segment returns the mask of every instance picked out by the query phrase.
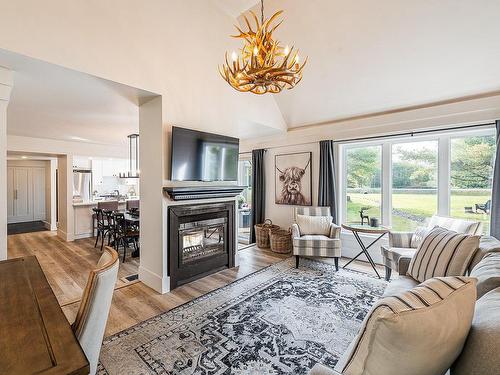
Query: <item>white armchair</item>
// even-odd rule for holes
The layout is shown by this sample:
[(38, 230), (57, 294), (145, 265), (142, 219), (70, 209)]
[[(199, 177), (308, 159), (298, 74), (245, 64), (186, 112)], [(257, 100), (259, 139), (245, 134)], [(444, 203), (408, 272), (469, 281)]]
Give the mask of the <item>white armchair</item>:
[(389, 246), (381, 246), (381, 251), (386, 272), (385, 278), (388, 282), (391, 277), (392, 270), (396, 271), (401, 275), (405, 275), (411, 259), (416, 252), (417, 248), (427, 231), (437, 226), (460, 233), (471, 234), (482, 234), (482, 223), (478, 221), (472, 221), (439, 216), (434, 214), (431, 218), (426, 227), (420, 227), (414, 232), (389, 232)]
[(298, 215), (315, 216), (331, 216), (330, 207), (296, 207), (294, 210), (294, 219), (295, 223), (292, 226), (293, 253), (296, 257), (296, 267), (298, 268), (300, 256), (315, 256), (335, 258), (335, 266), (338, 271), (338, 260), (341, 256), (340, 227), (332, 222), (329, 225), (329, 229), (327, 232), (314, 234), (308, 233), (301, 233), (300, 225), (297, 222)]

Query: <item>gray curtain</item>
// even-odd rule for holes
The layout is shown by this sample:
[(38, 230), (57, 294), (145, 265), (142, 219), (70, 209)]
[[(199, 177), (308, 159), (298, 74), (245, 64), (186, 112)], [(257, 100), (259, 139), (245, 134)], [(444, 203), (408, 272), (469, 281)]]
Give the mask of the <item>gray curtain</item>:
[(490, 234), (500, 240), (500, 120), (496, 120), (496, 157), (494, 167), (492, 194), (491, 208), (490, 213), (491, 217), (490, 228)]
[(251, 218), (250, 243), (255, 243), (256, 241), (254, 225), (257, 224), (263, 223), (265, 219), (265, 180), (264, 157), (265, 149), (259, 149), (257, 150), (252, 150), (252, 205), (251, 212), (252, 216)]
[(319, 184), (318, 201), (318, 206), (329, 206), (333, 217), (333, 222), (337, 224), (336, 205), (335, 195), (336, 191), (334, 152), (334, 142), (331, 140), (324, 140), (320, 142)]

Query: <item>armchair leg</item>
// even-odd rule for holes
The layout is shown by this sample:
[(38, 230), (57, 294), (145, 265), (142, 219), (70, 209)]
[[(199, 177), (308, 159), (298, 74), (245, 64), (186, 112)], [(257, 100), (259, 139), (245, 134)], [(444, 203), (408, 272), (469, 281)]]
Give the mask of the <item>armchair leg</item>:
[(296, 257), (296, 268), (300, 267), (299, 266), (299, 256), (298, 255), (294, 256)]
[(386, 266), (385, 267), (385, 279), (386, 281), (390, 281), (392, 270), (390, 267)]
[(336, 271), (340, 270), (339, 269), (339, 257), (335, 257), (334, 259)]

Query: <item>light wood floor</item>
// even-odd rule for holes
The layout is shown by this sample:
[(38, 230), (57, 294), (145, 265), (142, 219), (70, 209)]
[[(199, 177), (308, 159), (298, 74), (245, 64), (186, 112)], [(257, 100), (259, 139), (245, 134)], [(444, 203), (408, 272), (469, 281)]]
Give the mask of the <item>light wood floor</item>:
[[(182, 286), (169, 293), (161, 295), (140, 282), (127, 282), (122, 279), (126, 276), (137, 273), (138, 261), (130, 258), (124, 263), (120, 262), (119, 274), (106, 330), (106, 335), (110, 335), (189, 301), (274, 263), (281, 261), (289, 256), (275, 253), (254, 247), (249, 247), (240, 251), (240, 267), (225, 270)], [(89, 271), (96, 265), (101, 253), (99, 248), (94, 248), (93, 239), (85, 239), (72, 242), (65, 242), (58, 238), (54, 232), (39, 232), (8, 236), (8, 257), (12, 258), (30, 255), (36, 255), (47, 278), (70, 323), (74, 320), (87, 279)], [(352, 268), (365, 272), (373, 272), (367, 263), (357, 261), (352, 263)], [(347, 260), (341, 259), (340, 265), (345, 264)], [(325, 262), (333, 263), (333, 260), (325, 259)], [(378, 273), (382, 272), (381, 266)]]

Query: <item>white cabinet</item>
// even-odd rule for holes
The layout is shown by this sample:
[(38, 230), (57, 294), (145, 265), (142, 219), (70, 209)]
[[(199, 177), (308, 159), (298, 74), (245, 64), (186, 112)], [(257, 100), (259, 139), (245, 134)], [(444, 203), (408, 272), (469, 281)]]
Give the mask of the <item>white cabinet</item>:
[(91, 161), (88, 157), (74, 156), (73, 159), (73, 168), (78, 169), (90, 169), (91, 167)]
[(75, 239), (85, 238), (88, 237), (92, 237), (93, 221), (92, 217), (93, 213), (92, 208), (94, 206), (74, 206), (74, 221)]
[(45, 202), (45, 169), (32, 167), (8, 167), (7, 180), (7, 199), (8, 197), (7, 209), (8, 223), (15, 223), (46, 219)]
[(103, 184), (103, 171), (102, 160), (92, 160), (91, 166), (92, 168), (92, 177), (94, 186), (101, 185)]
[(103, 184), (103, 177), (118, 177), (120, 173), (128, 172), (128, 161), (125, 159), (112, 159), (110, 160), (106, 159), (104, 160), (92, 160), (92, 168), (94, 184), (99, 185)]

